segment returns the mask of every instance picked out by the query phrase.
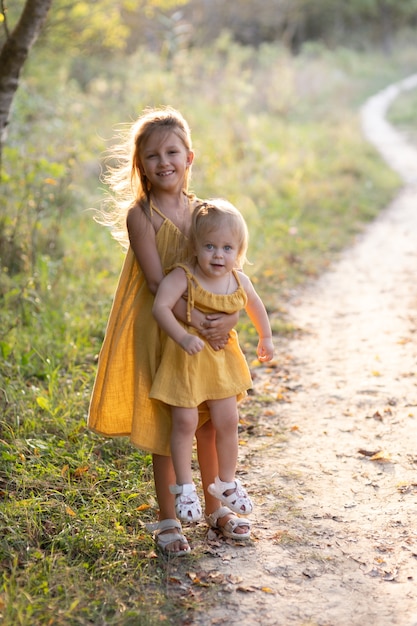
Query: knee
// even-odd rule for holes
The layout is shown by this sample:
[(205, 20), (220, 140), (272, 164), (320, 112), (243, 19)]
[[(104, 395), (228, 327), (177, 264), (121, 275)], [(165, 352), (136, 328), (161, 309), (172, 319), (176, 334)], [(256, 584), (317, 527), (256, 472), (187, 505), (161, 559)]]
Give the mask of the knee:
[(224, 415), (221, 421), (221, 428), (223, 431), (232, 432), (237, 431), (238, 428), (239, 416), (237, 412), (233, 412)]
[(191, 415), (184, 415), (178, 414), (174, 417), (173, 415), (172, 426), (172, 431), (183, 436), (190, 436), (194, 435), (197, 426), (197, 422), (193, 419)]

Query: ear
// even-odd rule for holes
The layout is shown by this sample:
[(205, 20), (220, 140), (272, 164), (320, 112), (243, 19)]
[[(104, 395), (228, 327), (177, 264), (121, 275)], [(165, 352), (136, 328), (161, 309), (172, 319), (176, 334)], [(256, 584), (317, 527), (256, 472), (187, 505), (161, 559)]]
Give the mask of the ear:
[(194, 152), (190, 150), (188, 153), (186, 162), (187, 166), (188, 167), (190, 167), (192, 165), (194, 158)]

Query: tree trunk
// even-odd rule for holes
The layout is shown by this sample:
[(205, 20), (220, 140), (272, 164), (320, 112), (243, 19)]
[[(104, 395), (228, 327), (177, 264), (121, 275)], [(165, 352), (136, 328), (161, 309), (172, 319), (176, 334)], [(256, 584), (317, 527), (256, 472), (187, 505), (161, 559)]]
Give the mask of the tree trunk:
[(3, 145), (6, 139), (6, 135), (12, 101), (19, 85), (19, 76), (31, 48), (35, 42), (42, 28), (53, 0), (26, 0), (22, 14), (15, 28), (9, 35), (6, 30), (7, 38), (0, 52), (0, 165)]

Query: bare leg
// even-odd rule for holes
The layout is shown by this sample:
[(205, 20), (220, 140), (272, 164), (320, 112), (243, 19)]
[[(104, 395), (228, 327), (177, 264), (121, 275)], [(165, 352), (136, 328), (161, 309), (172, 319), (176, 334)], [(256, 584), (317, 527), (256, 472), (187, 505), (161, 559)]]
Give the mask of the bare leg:
[[(170, 519), (176, 519), (175, 504), (174, 496), (169, 492), (169, 485), (175, 483), (175, 475), (171, 457), (153, 454), (153, 465), (154, 479), (156, 495), (159, 507), (159, 521)], [(187, 545), (180, 541), (176, 541), (166, 547), (166, 548), (174, 553), (186, 550)], [(160, 534), (167, 534), (173, 532), (173, 529), (167, 529)]]
[(172, 417), (171, 449), (172, 459), (176, 477), (176, 484), (181, 485), (193, 483), (191, 466), (193, 442), (198, 422), (198, 408), (171, 407)]
[(235, 476), (238, 456), (238, 414), (236, 398), (234, 397), (208, 402), (211, 418), (216, 434), (216, 444), (219, 473), (219, 478), (224, 482), (231, 482), (235, 480)]
[[(216, 434), (211, 420), (209, 420), (196, 431), (197, 447), (197, 452), (204, 494), (205, 504), (205, 513), (209, 515), (218, 509), (221, 505), (220, 501), (207, 492), (207, 488), (209, 484), (213, 483), (215, 478), (218, 474), (217, 454), (216, 445)], [(218, 519), (218, 523), (222, 528), (230, 519), (236, 516), (232, 513)], [(236, 534), (243, 534), (249, 531), (249, 526), (236, 527)]]
[(203, 492), (204, 490), (205, 507), (206, 513), (209, 514), (216, 510), (220, 505), (219, 500), (208, 493), (207, 488), (214, 480), (218, 474), (217, 453), (215, 441), (215, 431), (213, 426), (211, 420), (207, 420), (196, 432), (197, 446), (197, 453), (202, 482)]

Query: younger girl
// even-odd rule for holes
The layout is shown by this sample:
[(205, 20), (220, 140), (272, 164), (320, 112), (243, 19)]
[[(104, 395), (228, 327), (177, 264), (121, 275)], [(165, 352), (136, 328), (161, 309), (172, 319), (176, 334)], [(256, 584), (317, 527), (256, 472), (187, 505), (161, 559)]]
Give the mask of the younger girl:
[[(98, 368), (90, 405), (88, 424), (91, 429), (106, 436), (129, 435), (133, 445), (152, 453), (155, 486), (159, 507), (159, 521), (156, 525), (156, 541), (161, 550), (178, 555), (186, 554), (190, 548), (175, 514), (174, 498), (169, 489), (174, 477), (170, 453), (170, 410), (164, 403), (149, 398), (153, 377), (159, 365), (161, 350), (161, 332), (152, 314), (154, 295), (167, 267), (183, 259), (195, 198), (188, 190), (193, 156), (189, 125), (177, 110), (168, 108), (146, 110), (128, 130), (126, 138), (110, 155), (114, 160), (105, 179), (113, 193), (110, 217), (106, 222), (112, 227), (113, 235), (128, 248), (114, 299), (98, 364)], [(239, 539), (241, 534), (249, 532), (230, 510), (225, 512), (219, 501), (206, 491), (217, 472), (217, 460), (215, 452), (214, 430), (207, 414), (202, 414), (197, 435), (197, 447), (206, 503), (206, 514), (214, 516), (219, 530)], [(221, 348), (236, 321), (236, 316), (220, 315), (206, 316), (195, 309), (191, 321), (215, 348)], [(186, 305), (183, 300), (174, 312), (186, 320)]]
[[(251, 499), (235, 476), (238, 452), (238, 419), (237, 400), (243, 396), (252, 383), (248, 366), (239, 345), (236, 330), (230, 330), (228, 344), (220, 351), (215, 351), (190, 324), (192, 310), (196, 307), (202, 311), (230, 313), (245, 309), (259, 334), (257, 354), (260, 361), (270, 361), (273, 356), (272, 334), (266, 310), (248, 277), (240, 270), (245, 260), (248, 241), (247, 228), (243, 217), (235, 207), (223, 200), (198, 205), (193, 212), (189, 241), (195, 256), (193, 262), (177, 265), (160, 283), (153, 305), (153, 313), (160, 326), (168, 334), (160, 364), (153, 381), (150, 396), (171, 405), (172, 420), (171, 451), (177, 482), (170, 489), (176, 496), (176, 513), (181, 520), (196, 521), (201, 517), (201, 508), (192, 478), (191, 461), (193, 437), (198, 424), (198, 407), (204, 402), (209, 406), (211, 420), (216, 432), (216, 444), (219, 472), (208, 491), (237, 514), (246, 515), (252, 511)], [(187, 301), (187, 324), (179, 322), (173, 312), (179, 300)]]

